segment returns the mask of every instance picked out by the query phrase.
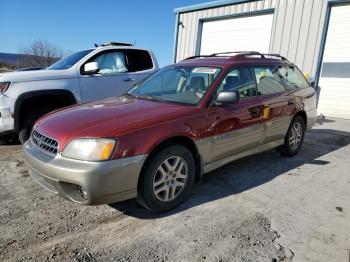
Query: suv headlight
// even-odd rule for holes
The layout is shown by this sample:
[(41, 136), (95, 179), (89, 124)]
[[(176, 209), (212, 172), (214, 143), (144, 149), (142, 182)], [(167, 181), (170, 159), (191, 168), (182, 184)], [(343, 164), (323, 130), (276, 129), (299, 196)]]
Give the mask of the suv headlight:
[(107, 138), (97, 139), (93, 139), (84, 138), (80, 139), (77, 139), (70, 142), (62, 152), (62, 156), (69, 158), (80, 160), (91, 161), (104, 161), (109, 159), (114, 149), (116, 144), (116, 140)]
[(4, 94), (8, 89), (11, 83), (12, 82), (0, 82), (0, 94)]

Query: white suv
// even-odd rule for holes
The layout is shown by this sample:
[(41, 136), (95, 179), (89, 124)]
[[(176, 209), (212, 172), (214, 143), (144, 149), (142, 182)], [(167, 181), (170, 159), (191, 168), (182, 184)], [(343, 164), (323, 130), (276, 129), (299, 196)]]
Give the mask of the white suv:
[(38, 118), (47, 113), (56, 109), (75, 104), (85, 102), (89, 102), (123, 94), (136, 84), (152, 73), (158, 70), (158, 64), (152, 51), (133, 47), (129, 44), (119, 43), (110, 43), (94, 48), (81, 51), (72, 54), (57, 62), (44, 70), (4, 73), (0, 75), (0, 134), (11, 133), (18, 134), (19, 140), (23, 143), (27, 140), (31, 131), (33, 125)]

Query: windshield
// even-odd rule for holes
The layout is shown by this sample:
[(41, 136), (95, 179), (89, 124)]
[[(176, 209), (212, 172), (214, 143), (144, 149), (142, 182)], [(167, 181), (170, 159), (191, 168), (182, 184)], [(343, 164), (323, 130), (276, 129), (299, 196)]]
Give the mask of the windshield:
[(164, 101), (167, 102), (173, 102), (192, 105), (197, 105), (206, 93), (214, 80), (220, 72), (220, 68), (208, 67), (183, 67), (177, 66), (175, 67), (165, 68), (160, 70), (140, 84), (129, 91), (127, 94), (140, 98)]
[(62, 70), (70, 68), (88, 54), (94, 50), (95, 49), (87, 49), (89, 50), (85, 50), (74, 53), (58, 61), (46, 69), (49, 70)]

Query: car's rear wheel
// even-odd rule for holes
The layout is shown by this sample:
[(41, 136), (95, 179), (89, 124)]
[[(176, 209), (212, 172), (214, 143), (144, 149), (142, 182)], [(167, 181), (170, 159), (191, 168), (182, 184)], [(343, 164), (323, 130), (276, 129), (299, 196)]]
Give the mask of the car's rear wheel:
[(165, 148), (154, 155), (147, 163), (141, 178), (138, 195), (138, 201), (148, 209), (157, 212), (163, 212), (174, 208), (184, 201), (191, 191), (195, 176), (195, 165), (193, 155), (186, 147), (179, 145), (174, 145)]
[(304, 120), (301, 116), (297, 115), (293, 120), (290, 125), (286, 135), (285, 140), (283, 145), (277, 148), (277, 150), (281, 155), (286, 156), (292, 156), (296, 155), (299, 151), (301, 147), (303, 142), (306, 129), (305, 121)]

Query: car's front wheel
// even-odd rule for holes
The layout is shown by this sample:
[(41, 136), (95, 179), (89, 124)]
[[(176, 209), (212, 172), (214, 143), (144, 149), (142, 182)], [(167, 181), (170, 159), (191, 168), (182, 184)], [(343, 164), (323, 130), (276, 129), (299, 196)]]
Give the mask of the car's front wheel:
[(172, 145), (161, 150), (153, 156), (151, 158), (147, 163), (141, 178), (138, 195), (138, 201), (148, 209), (157, 212), (163, 212), (174, 208), (184, 201), (191, 191), (195, 176), (195, 165), (193, 155), (186, 147), (179, 145)]
[(306, 129), (306, 125), (304, 120), (301, 116), (297, 115), (293, 120), (290, 125), (286, 135), (285, 140), (283, 145), (277, 148), (277, 150), (281, 155), (286, 156), (292, 156), (296, 155), (299, 151), (301, 147), (303, 142)]
[(22, 145), (23, 144), (29, 139), (32, 130), (35, 123), (39, 118), (43, 116), (49, 112), (53, 110), (54, 109), (48, 108), (40, 108), (42, 109), (38, 109), (35, 111), (29, 111), (28, 115), (21, 125), (21, 127), (18, 134), (18, 138)]

